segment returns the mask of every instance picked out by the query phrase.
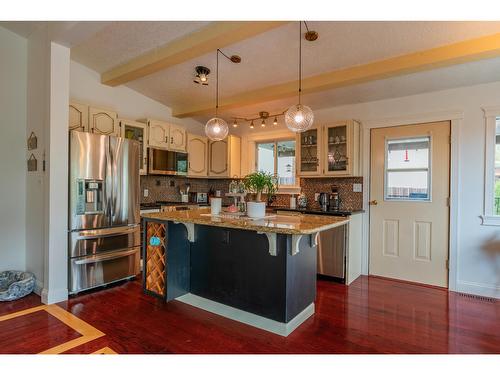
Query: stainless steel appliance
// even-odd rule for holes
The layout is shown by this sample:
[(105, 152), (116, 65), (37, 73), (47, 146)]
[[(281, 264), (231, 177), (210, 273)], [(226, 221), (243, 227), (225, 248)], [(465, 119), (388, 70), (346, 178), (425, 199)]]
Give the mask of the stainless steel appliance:
[(348, 244), (348, 225), (344, 225), (325, 231), (319, 233), (318, 247), (317, 274), (333, 277), (344, 280), (345, 278), (346, 251)]
[(136, 141), (115, 137), (74, 131), (70, 132), (69, 211), (69, 289), (71, 294), (115, 281), (132, 277), (140, 273), (140, 241), (139, 160), (140, 144)]
[(190, 192), (189, 194), (191, 203), (195, 203), (208, 204), (208, 194), (206, 193)]
[(338, 191), (337, 192), (336, 188), (332, 188), (332, 193), (330, 194), (329, 201), (329, 209), (332, 211), (339, 211), (340, 209), (341, 200)]
[(330, 205), (329, 194), (327, 193), (320, 193), (319, 195), (318, 202), (323, 212), (324, 210), (325, 212), (329, 210), (329, 203)]
[(148, 174), (167, 175), (187, 175), (188, 161), (188, 154), (183, 152), (177, 152), (150, 147), (148, 150)]

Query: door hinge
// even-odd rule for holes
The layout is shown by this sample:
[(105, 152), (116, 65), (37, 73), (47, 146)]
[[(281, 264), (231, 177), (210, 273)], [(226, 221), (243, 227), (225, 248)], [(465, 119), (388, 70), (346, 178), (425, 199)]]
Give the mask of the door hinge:
[(447, 268), (449, 271), (449, 260), (446, 260), (445, 263), (446, 270)]
[(452, 144), (452, 138), (450, 134), (449, 139), (449, 144)]
[(447, 197), (446, 199), (446, 203), (447, 207), (450, 207), (450, 203), (451, 201), (450, 197)]

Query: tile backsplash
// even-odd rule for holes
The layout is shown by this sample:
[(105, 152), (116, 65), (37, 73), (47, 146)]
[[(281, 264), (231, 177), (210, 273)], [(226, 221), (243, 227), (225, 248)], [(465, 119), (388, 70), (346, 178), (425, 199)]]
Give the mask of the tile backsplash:
[[(224, 196), (229, 189), (229, 185), (232, 179), (197, 179), (178, 176), (155, 176), (149, 175), (145, 176), (141, 176), (141, 203), (152, 203), (158, 201), (180, 201), (179, 187), (183, 188), (189, 182), (191, 192), (208, 192), (211, 187), (215, 190), (221, 190), (224, 205), (232, 204), (233, 199)], [(330, 193), (332, 186), (337, 186), (341, 200), (341, 210), (358, 210), (362, 209), (363, 192), (353, 192), (353, 184), (358, 183), (363, 184), (363, 177), (357, 177), (335, 178), (302, 178), (300, 181), (301, 188), (307, 198), (309, 207), (314, 208), (320, 208), (318, 203), (314, 199), (315, 193), (325, 192)], [(290, 195), (286, 194), (277, 194), (270, 206), (289, 206), (290, 199)], [(144, 189), (148, 189), (149, 197), (143, 197)]]

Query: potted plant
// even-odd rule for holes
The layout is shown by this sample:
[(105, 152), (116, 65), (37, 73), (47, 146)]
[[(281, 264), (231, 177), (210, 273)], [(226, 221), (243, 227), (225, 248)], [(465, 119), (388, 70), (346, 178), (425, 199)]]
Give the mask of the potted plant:
[(272, 174), (261, 171), (255, 172), (245, 176), (244, 181), (245, 188), (250, 192), (256, 194), (255, 201), (249, 201), (247, 204), (247, 216), (256, 218), (265, 216), (265, 209), (266, 203), (262, 201), (262, 193), (266, 193), (270, 195), (274, 194), (277, 189), (277, 183), (276, 179)]

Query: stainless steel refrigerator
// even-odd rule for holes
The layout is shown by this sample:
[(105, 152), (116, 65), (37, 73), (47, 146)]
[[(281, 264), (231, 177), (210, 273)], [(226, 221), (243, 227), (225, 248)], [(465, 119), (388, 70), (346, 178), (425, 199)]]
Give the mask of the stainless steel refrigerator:
[(73, 131), (70, 134), (69, 209), (69, 289), (71, 294), (134, 276), (140, 272), (140, 205), (139, 156), (140, 146), (138, 142), (123, 138)]

